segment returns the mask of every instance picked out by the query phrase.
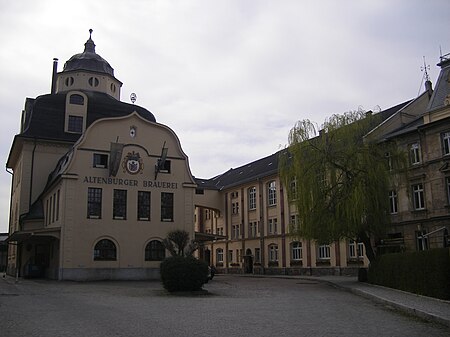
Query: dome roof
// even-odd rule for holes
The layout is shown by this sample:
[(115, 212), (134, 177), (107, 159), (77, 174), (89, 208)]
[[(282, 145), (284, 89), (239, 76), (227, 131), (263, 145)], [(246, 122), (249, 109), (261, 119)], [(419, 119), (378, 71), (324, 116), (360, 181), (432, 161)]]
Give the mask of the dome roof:
[(84, 52), (72, 56), (65, 64), (62, 72), (68, 72), (72, 71), (83, 70), (106, 74), (110, 75), (114, 77), (114, 70), (107, 61), (95, 52), (95, 45), (91, 37), (92, 29), (89, 29), (90, 36), (85, 45)]

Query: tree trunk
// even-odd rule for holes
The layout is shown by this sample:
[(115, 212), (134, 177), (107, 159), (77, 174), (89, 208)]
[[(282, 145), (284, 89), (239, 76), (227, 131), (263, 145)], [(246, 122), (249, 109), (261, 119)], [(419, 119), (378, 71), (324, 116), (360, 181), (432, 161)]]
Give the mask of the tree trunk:
[(371, 242), (370, 237), (365, 231), (361, 231), (359, 235), (359, 241), (363, 243), (365, 247), (366, 251), (366, 255), (369, 260), (369, 262), (373, 262), (375, 260), (376, 256), (376, 255)]

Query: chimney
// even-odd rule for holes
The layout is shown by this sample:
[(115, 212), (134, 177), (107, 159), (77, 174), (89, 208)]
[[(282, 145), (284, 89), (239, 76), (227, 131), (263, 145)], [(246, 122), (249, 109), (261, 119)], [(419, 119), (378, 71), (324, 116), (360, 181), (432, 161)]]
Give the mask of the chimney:
[(52, 80), (51, 87), (51, 94), (55, 94), (56, 92), (56, 77), (57, 73), (58, 59), (54, 57), (53, 62)]
[(433, 92), (432, 86), (432, 82), (428, 80), (426, 81), (425, 82), (425, 89), (428, 94), (429, 97), (431, 97)]

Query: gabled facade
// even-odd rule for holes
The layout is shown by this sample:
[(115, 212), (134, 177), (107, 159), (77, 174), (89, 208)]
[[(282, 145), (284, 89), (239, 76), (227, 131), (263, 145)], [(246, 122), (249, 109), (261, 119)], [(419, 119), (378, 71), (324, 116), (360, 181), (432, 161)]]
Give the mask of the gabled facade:
[[(391, 208), (391, 226), (390, 231), (385, 238), (378, 243), (378, 247), (381, 252), (412, 250), (423, 250), (449, 246), (450, 213), (450, 68), (450, 55), (441, 56), (441, 61), (438, 65), (441, 69), (436, 85), (435, 91), (431, 90), (431, 82), (426, 83), (427, 90), (410, 104), (411, 111), (407, 111), (410, 120), (399, 123), (393, 128), (383, 124), (378, 129), (384, 129), (383, 136), (378, 138), (379, 141), (394, 142), (408, 154), (408, 162), (407, 177), (400, 180), (393, 178), (392, 189), (389, 193)], [(401, 121), (404, 111), (399, 111), (394, 118)]]
[(120, 90), (122, 83), (115, 78), (113, 68), (95, 52), (95, 46), (90, 36), (83, 52), (75, 55), (67, 61), (62, 72), (58, 73), (55, 60), (51, 93), (26, 100), (20, 133), (15, 136), (6, 166), (13, 175), (9, 232), (8, 274), (29, 277), (36, 276), (64, 280), (123, 279), (159, 278), (159, 265), (166, 253), (161, 241), (169, 231), (176, 229), (186, 230), (193, 238), (194, 214), (193, 199), (196, 185), (188, 164), (188, 160), (175, 133), (167, 126), (157, 123), (153, 114), (147, 109), (120, 101)]

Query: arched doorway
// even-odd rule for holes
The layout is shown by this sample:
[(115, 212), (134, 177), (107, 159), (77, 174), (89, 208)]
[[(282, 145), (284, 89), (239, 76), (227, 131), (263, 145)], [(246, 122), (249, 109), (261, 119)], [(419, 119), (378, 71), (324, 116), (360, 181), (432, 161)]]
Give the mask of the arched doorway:
[(253, 255), (251, 249), (247, 249), (244, 258), (244, 273), (253, 273)]

